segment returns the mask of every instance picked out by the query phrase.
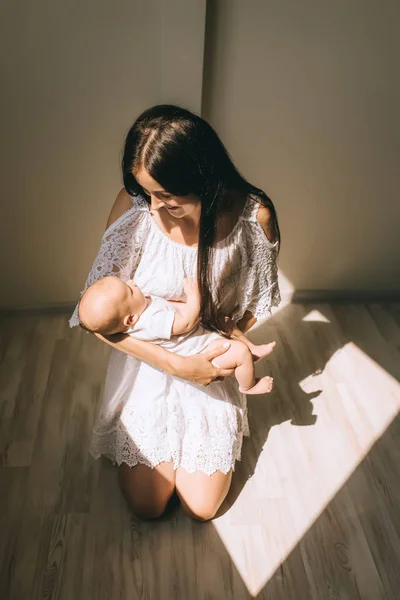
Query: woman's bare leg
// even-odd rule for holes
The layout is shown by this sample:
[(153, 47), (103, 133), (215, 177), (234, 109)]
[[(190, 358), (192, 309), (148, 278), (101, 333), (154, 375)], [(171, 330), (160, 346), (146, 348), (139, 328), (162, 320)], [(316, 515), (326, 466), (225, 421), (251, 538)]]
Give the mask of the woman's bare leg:
[(136, 516), (145, 519), (157, 518), (162, 515), (175, 489), (175, 473), (172, 462), (163, 462), (152, 469), (144, 465), (139, 464), (131, 468), (123, 462), (118, 469), (119, 484), (124, 495), (131, 509)]
[(179, 467), (176, 472), (176, 491), (180, 499), (184, 512), (194, 519), (202, 521), (210, 520), (214, 517), (225, 498), (230, 488), (232, 477), (232, 470), (226, 474), (219, 471), (209, 476), (199, 471), (189, 474), (183, 467)]

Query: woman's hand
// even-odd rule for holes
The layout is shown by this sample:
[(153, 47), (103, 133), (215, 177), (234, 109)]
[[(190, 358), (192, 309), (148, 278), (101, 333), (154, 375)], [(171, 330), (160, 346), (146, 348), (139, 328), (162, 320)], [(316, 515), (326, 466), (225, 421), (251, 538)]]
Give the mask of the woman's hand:
[(232, 374), (235, 369), (224, 369), (216, 367), (212, 364), (212, 360), (225, 353), (230, 348), (230, 342), (226, 343), (206, 352), (187, 357), (175, 355), (178, 360), (174, 375), (186, 380), (190, 381), (198, 385), (205, 386), (216, 380)]

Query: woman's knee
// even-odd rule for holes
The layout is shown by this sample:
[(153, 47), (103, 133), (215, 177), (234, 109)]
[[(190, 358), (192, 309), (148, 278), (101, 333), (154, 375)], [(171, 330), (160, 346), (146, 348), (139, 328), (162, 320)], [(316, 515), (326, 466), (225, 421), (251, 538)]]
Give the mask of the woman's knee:
[(213, 506), (206, 503), (196, 502), (188, 504), (180, 497), (182, 508), (186, 515), (190, 517), (191, 519), (204, 522), (207, 521), (212, 520), (215, 516), (218, 510), (219, 506)]
[(145, 520), (156, 519), (161, 517), (165, 511), (168, 501), (152, 503), (153, 502), (148, 502), (144, 503), (139, 501), (139, 502), (133, 498), (127, 498), (125, 494), (125, 496), (129, 507), (133, 514), (140, 519)]
[(155, 519), (160, 517), (164, 512), (170, 499), (174, 492), (175, 486), (173, 467), (166, 463), (160, 465), (154, 469), (140, 465), (130, 468), (123, 463), (119, 468), (119, 482), (121, 490), (131, 510), (138, 518), (145, 519)]
[(185, 513), (193, 519), (201, 521), (207, 521), (215, 517), (229, 490), (232, 478), (232, 471), (226, 474), (218, 471), (209, 476), (199, 471), (189, 474), (183, 468), (179, 468), (177, 472), (176, 481), (176, 492), (181, 502), (182, 507)]

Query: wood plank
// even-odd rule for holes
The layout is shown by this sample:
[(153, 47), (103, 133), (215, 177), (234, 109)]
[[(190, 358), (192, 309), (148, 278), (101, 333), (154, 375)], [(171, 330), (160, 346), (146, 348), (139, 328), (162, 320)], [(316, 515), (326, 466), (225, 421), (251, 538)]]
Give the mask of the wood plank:
[(28, 468), (0, 468), (0, 581), (0, 598), (8, 598), (11, 590), (13, 577), (18, 559), (15, 552), (15, 543), (23, 513), (25, 503), (27, 484), (29, 473)]
[(87, 452), (94, 415), (101, 394), (109, 349), (83, 331), (69, 329), (66, 316), (15, 316), (0, 320), (0, 417), (0, 595), (8, 600), (85, 598), (89, 600), (190, 598), (205, 600), (248, 600), (252, 598), (275, 600), (396, 600), (400, 584), (400, 481), (397, 473), (400, 462), (400, 387), (397, 381), (400, 371), (400, 304), (341, 304), (288, 305), (250, 333), (254, 341), (277, 340), (275, 353), (257, 367), (257, 372), (275, 376), (275, 390), (270, 396), (248, 398), (251, 438), (245, 441), (231, 490), (220, 516), (209, 524), (192, 522), (177, 506), (156, 522), (141, 522), (131, 515), (118, 488), (116, 470), (108, 460), (94, 461)]

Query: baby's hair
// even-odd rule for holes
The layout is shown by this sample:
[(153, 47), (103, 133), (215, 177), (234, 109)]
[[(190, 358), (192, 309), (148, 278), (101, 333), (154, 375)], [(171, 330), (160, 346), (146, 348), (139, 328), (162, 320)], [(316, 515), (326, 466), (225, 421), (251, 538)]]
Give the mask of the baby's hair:
[(80, 317), (79, 311), (80, 307), (80, 302), (79, 300), (78, 307), (78, 315), (77, 313), (78, 318), (79, 326), (87, 332), (90, 333), (94, 334), (96, 332), (94, 331), (86, 326), (85, 326)]
[(77, 313), (78, 321), (79, 327), (80, 327), (84, 330), (89, 333), (94, 334), (95, 332), (84, 325), (84, 324), (81, 320), (79, 312), (80, 305), (80, 301), (78, 302)]
[(103, 335), (112, 335), (117, 332), (118, 328), (120, 325), (120, 319), (118, 314), (111, 316), (108, 321), (100, 326), (92, 328), (88, 327), (86, 323), (82, 319), (80, 310), (81, 306), (81, 303), (84, 299), (85, 294), (87, 293), (89, 289), (95, 286), (101, 285), (105, 278), (101, 278), (89, 286), (82, 295), (82, 296), (78, 304), (78, 318), (79, 326), (86, 331), (93, 334), (97, 333)]

